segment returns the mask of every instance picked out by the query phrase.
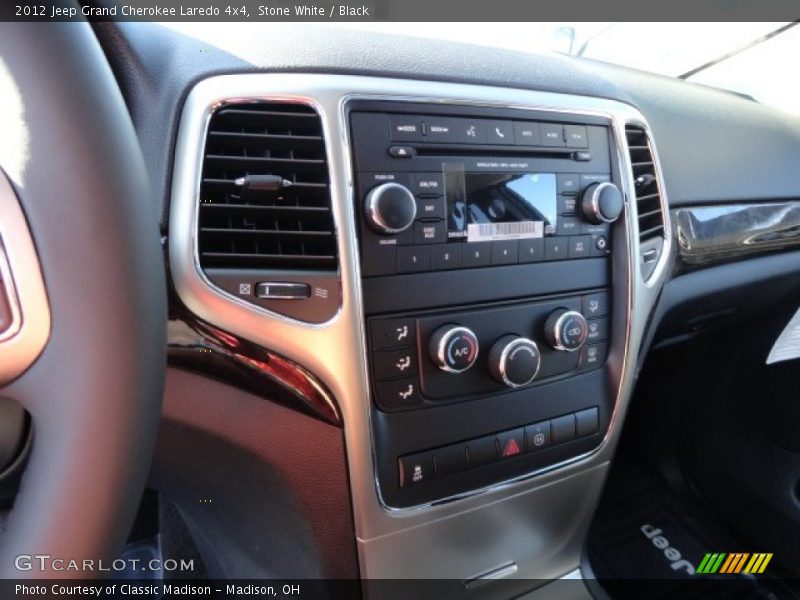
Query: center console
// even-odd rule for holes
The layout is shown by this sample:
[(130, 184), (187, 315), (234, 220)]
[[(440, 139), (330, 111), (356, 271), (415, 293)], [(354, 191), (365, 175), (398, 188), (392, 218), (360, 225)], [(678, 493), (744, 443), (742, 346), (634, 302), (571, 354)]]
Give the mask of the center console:
[[(198, 83), (187, 97), (176, 143), (170, 223), (170, 269), (179, 298), (204, 327), (223, 335), (222, 351), (250, 368), (269, 369), (287, 379), (287, 397), (316, 401), (301, 408), (329, 416), (343, 435), (362, 578), (436, 578), (447, 588), (441, 595), (460, 598), (465, 588), (499, 576), (519, 579), (521, 594), (532, 581), (559, 577), (578, 566), (585, 536), (614, 454), (652, 312), (669, 268), (672, 234), (655, 146), (644, 116), (633, 106), (616, 100), (530, 90), (429, 81), (305, 73), (220, 75)], [(238, 285), (229, 288), (206, 276), (202, 261), (234, 260), (228, 272)], [(255, 122), (252, 133), (207, 131), (214, 117), (227, 108), (225, 120)], [(280, 227), (288, 216), (302, 224), (289, 233)], [(270, 299), (261, 298), (255, 283), (269, 282)], [(247, 350), (253, 347), (269, 349), (269, 361)], [(277, 178), (275, 165), (286, 166), (292, 177)], [(239, 177), (245, 159), (255, 177)], [(291, 433), (316, 447), (306, 430)], [(271, 268), (252, 269), (255, 260), (270, 261)], [(243, 144), (242, 158), (224, 154)], [(203, 178), (204, 166), (223, 171)], [(277, 130), (264, 136), (264, 123)], [(232, 220), (218, 221), (220, 210)]]
[(605, 436), (615, 400), (604, 371), (611, 330), (611, 251), (615, 241), (611, 226), (624, 210), (611, 123), (604, 118), (570, 113), (361, 100), (348, 104), (356, 188), (354, 209), (357, 216), (373, 410), (371, 414), (380, 491), (385, 504), (396, 508), (437, 502), (560, 465), (594, 450)]

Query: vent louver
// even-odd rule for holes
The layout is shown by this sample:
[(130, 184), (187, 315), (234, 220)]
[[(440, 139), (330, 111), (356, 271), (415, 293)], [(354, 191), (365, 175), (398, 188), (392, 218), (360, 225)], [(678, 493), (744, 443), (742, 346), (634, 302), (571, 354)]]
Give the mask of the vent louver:
[(310, 106), (272, 102), (225, 105), (212, 115), (207, 132), (200, 190), (198, 245), (200, 263), (203, 268), (294, 269), (332, 270), (336, 268), (336, 245), (331, 209), (328, 168), (320, 117)]
[(653, 273), (663, 250), (666, 235), (664, 197), (659, 185), (654, 154), (647, 131), (639, 126), (628, 125), (625, 130), (633, 177), (635, 198), (637, 207), (641, 271), (644, 278), (648, 279)]
[(654, 159), (648, 136), (645, 130), (639, 127), (626, 126), (626, 135), (633, 174), (638, 217), (639, 235), (641, 242), (657, 237), (664, 237), (664, 219), (661, 193), (657, 179)]

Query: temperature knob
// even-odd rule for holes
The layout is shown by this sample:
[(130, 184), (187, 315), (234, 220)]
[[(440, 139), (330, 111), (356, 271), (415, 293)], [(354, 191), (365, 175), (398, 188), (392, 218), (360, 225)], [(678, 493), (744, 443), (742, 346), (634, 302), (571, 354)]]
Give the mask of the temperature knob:
[(608, 182), (595, 183), (587, 187), (582, 195), (581, 204), (581, 208), (584, 216), (590, 223), (595, 224), (610, 223), (618, 219), (623, 209), (623, 199), (622, 194), (615, 184)]
[(497, 340), (490, 350), (489, 359), (489, 368), (492, 375), (497, 381), (513, 388), (526, 385), (533, 381), (538, 373), (541, 362), (541, 358), (537, 344), (532, 340), (512, 334), (508, 334)]
[(581, 348), (585, 343), (588, 331), (587, 323), (582, 314), (576, 311), (563, 308), (555, 311), (549, 315), (545, 323), (545, 337), (549, 345), (556, 350), (573, 352)]
[(449, 324), (441, 327), (435, 331), (430, 340), (429, 353), (431, 359), (437, 367), (446, 372), (453, 373), (460, 373), (469, 369), (476, 362), (479, 347), (477, 337), (469, 328), (453, 324)]
[(413, 224), (417, 210), (416, 201), (411, 191), (398, 183), (391, 182), (382, 184), (370, 190), (366, 198), (364, 209), (364, 216), (371, 228), (380, 234), (389, 235), (399, 233), (406, 230)]

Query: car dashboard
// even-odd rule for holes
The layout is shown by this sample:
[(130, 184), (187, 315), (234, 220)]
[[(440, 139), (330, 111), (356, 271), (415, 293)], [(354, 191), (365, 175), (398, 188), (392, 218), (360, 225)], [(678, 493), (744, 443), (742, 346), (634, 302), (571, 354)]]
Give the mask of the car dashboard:
[[(275, 490), (312, 523), (308, 544), (316, 549), (318, 573), (333, 577), (447, 579), (447, 594), (483, 594), (481, 582), (498, 577), (519, 582), (516, 593), (575, 571), (615, 452), (640, 370), (651, 347), (695, 332), (699, 318), (731, 309), (718, 299), (767, 275), (792, 272), (798, 242), (800, 124), (735, 94), (584, 60), (530, 55), (409, 38), (284, 26), (263, 34), (193, 37), (153, 24), (123, 23), (96, 27), (129, 104), (153, 180), (154, 210), (162, 220), (172, 289), (165, 420), (215, 438), (283, 474), (276, 486), (256, 487), (250, 502), (281, 514)], [(247, 491), (252, 465), (239, 457), (227, 466), (237, 477), (193, 465), (195, 484), (218, 476), (233, 495)], [(165, 488), (175, 452), (192, 453), (165, 443), (157, 455), (154, 480)], [(198, 528), (230, 517), (196, 511), (185, 509)], [(248, 543), (245, 513), (224, 544)], [(226, 575), (263, 575), (264, 556), (249, 571), (223, 570)], [(231, 414), (212, 405), (241, 393), (251, 400), (231, 399)], [(274, 413), (244, 407), (275, 403)], [(708, 297), (717, 299), (720, 310), (705, 310)], [(747, 306), (747, 297), (732, 295), (729, 302)], [(276, 553), (295, 543), (275, 541)], [(270, 536), (269, 520), (255, 529)]]

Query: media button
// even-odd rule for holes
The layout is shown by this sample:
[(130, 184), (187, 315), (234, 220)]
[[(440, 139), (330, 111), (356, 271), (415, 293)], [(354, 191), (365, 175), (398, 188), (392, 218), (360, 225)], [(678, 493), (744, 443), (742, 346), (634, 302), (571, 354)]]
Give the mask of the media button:
[(558, 196), (557, 201), (557, 211), (559, 215), (573, 216), (576, 214), (577, 204), (577, 197), (573, 195), (574, 196)]
[(501, 145), (514, 145), (515, 141), (514, 131), (510, 121), (486, 121), (486, 129), (487, 143)]
[(580, 222), (574, 217), (564, 217), (557, 220), (557, 231), (558, 235), (566, 235), (564, 236), (577, 235), (580, 233)]
[(560, 237), (545, 238), (545, 260), (549, 261), (556, 260), (562, 260), (568, 258), (568, 238)]
[(559, 194), (570, 195), (568, 194), (576, 195), (580, 188), (580, 176), (577, 174), (557, 174), (557, 190)]
[(454, 129), (457, 142), (473, 144), (485, 144), (487, 138), (486, 121), (478, 119), (456, 119), (456, 123)]
[(575, 125), (564, 125), (564, 133), (567, 147), (574, 148), (588, 148), (588, 143), (587, 130), (585, 126)]
[(584, 258), (589, 257), (591, 248), (591, 236), (576, 236), (570, 238), (569, 243), (568, 255), (570, 259)]
[(397, 267), (398, 273), (424, 272), (430, 270), (430, 247), (416, 245), (414, 246), (407, 246), (399, 247), (397, 253)]
[(427, 221), (423, 222), (417, 221), (414, 226), (414, 242), (417, 244), (438, 244), (446, 242), (446, 221)]
[(442, 196), (437, 198), (417, 198), (417, 219), (444, 219), (446, 213), (445, 200)]
[(487, 266), (491, 264), (491, 242), (474, 242), (463, 244), (462, 255), (462, 266), (467, 268)]
[(422, 120), (420, 116), (406, 115), (390, 115), (389, 119), (392, 141), (422, 141)]
[(442, 173), (416, 173), (412, 175), (412, 192), (421, 195), (442, 195), (444, 186)]
[(518, 261), (518, 240), (504, 240), (491, 242), (492, 246), (491, 265), (499, 265), (516, 264)]
[(519, 240), (518, 247), (518, 259), (519, 263), (525, 263), (538, 262), (544, 260), (544, 238), (529, 238)]
[(547, 123), (541, 123), (541, 138), (543, 146), (556, 147), (565, 147), (563, 126), (561, 124)]
[(458, 119), (442, 117), (425, 117), (423, 130), (424, 134), (423, 141), (435, 143), (457, 143), (461, 141), (462, 135), (461, 131), (463, 119)]
[(461, 267), (462, 244), (456, 243), (436, 245), (431, 247), (431, 269), (435, 271), (438, 270), (447, 270)]
[(405, 159), (413, 157), (414, 153), (414, 149), (410, 146), (400, 145), (391, 145), (388, 150), (389, 155), (394, 158), (403, 158)]
[(514, 137), (516, 145), (531, 146), (537, 146), (541, 145), (541, 136), (539, 123), (533, 122), (522, 122), (518, 121), (513, 123), (514, 133)]

